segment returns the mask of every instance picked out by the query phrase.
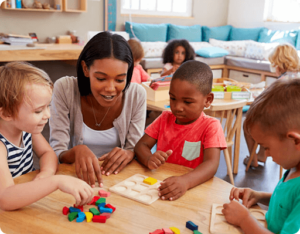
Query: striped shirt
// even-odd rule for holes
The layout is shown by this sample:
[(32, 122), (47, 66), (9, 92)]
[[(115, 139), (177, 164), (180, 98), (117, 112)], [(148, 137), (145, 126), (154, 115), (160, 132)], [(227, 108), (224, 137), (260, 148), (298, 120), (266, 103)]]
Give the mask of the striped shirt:
[(7, 151), (7, 160), (9, 169), (12, 176), (14, 178), (32, 171), (34, 170), (33, 164), (32, 141), (31, 134), (29, 133), (23, 132), (23, 135), (21, 147), (18, 147), (11, 143), (0, 133), (0, 140), (3, 142), (6, 147)]

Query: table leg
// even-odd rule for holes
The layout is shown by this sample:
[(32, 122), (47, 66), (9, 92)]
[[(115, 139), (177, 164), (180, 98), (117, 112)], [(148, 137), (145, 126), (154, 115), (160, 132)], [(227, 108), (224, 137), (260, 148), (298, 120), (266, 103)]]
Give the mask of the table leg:
[(234, 158), (233, 169), (233, 173), (236, 174), (238, 173), (239, 160), (240, 142), (241, 135), (242, 117), (242, 108), (239, 108), (237, 111), (236, 120), (238, 123), (235, 134), (234, 149)]

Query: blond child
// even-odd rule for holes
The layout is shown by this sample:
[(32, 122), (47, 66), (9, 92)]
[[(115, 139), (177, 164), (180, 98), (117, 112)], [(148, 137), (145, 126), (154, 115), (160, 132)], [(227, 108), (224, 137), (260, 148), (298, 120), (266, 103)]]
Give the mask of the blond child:
[(130, 39), (129, 38), (128, 43), (131, 49), (134, 61), (134, 68), (133, 70), (131, 82), (134, 83), (141, 83), (150, 80), (150, 77), (148, 73), (144, 70), (140, 64), (140, 63), (144, 56), (144, 51), (142, 46), (140, 42), (136, 39)]
[[(299, 233), (300, 227), (300, 126), (299, 116), (300, 104), (300, 79), (293, 79), (291, 80), (279, 80), (275, 82), (260, 95), (255, 99), (248, 112), (245, 125), (251, 135), (265, 150), (265, 155), (273, 157), (273, 161), (280, 165), (287, 170), (282, 178), (278, 183), (273, 193), (258, 192), (248, 188), (233, 188), (230, 193), (230, 204), (224, 204), (223, 212), (227, 221), (230, 223), (240, 227), (246, 233)], [(252, 217), (247, 209), (258, 202), (269, 201), (269, 209), (266, 215), (268, 230), (262, 226)], [(243, 199), (243, 205), (239, 203), (239, 199)]]
[(193, 47), (190, 45), (188, 41), (184, 39), (178, 40), (179, 39), (176, 39), (169, 41), (163, 52), (163, 62), (164, 66), (161, 75), (162, 76), (172, 75), (179, 67), (182, 63), (187, 61), (190, 60), (194, 60), (195, 54)]
[[(82, 205), (88, 203), (91, 199), (93, 195), (93, 190), (87, 183), (72, 177), (60, 175), (55, 175), (57, 169), (58, 161), (54, 152), (41, 133), (50, 116), (49, 106), (51, 101), (52, 89), (53, 85), (47, 74), (43, 71), (29, 64), (20, 62), (13, 62), (0, 67), (0, 209), (5, 210), (14, 210), (31, 204), (53, 192), (58, 189), (74, 196), (77, 205)], [(13, 178), (33, 171), (33, 150), (40, 159), (40, 171), (34, 179), (30, 182), (15, 185)]]
[[(179, 69), (175, 72), (171, 81), (169, 94), (171, 111), (165, 111), (145, 130), (145, 134), (136, 145), (135, 152), (139, 161), (150, 169), (156, 169), (166, 162), (186, 166), (194, 169), (193, 171), (178, 177), (172, 177), (165, 179), (159, 189), (159, 196), (164, 200), (175, 200), (184, 195), (187, 190), (205, 182), (214, 176), (218, 168), (220, 156), (220, 151), (227, 146), (220, 122), (216, 119), (205, 115), (203, 112), (204, 107), (209, 107), (215, 97), (211, 91), (212, 87), (212, 72), (209, 66), (201, 62), (195, 61), (188, 61), (181, 65)], [(157, 151), (152, 154), (151, 149), (157, 142)]]

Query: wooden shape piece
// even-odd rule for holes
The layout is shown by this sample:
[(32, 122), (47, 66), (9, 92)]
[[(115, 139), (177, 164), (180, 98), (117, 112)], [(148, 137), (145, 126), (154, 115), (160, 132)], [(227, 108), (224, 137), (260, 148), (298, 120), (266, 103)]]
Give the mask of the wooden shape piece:
[(97, 209), (93, 207), (94, 208), (90, 208), (89, 211), (95, 216), (96, 215), (100, 215), (100, 213)]
[(106, 216), (96, 215), (94, 215), (92, 219), (93, 222), (105, 223), (107, 218)]
[(196, 234), (203, 234), (197, 230), (194, 230), (193, 233)]
[(85, 213), (81, 212), (79, 212), (77, 216), (78, 216), (76, 220), (76, 222), (83, 222), (84, 221), (86, 216)]
[(144, 180), (143, 182), (147, 184), (152, 185), (156, 183), (157, 183), (157, 179), (151, 178), (153, 177), (149, 177), (145, 179)]
[(193, 231), (198, 230), (198, 226), (191, 221), (187, 221), (186, 223), (186, 227), (191, 230)]
[(101, 216), (106, 216), (107, 219), (110, 218), (111, 214), (109, 213), (101, 213)]
[(114, 211), (112, 209), (103, 207), (99, 207), (100, 214), (101, 213), (111, 213)]
[(159, 229), (158, 229), (153, 232), (148, 233), (150, 234), (164, 234), (165, 232), (163, 230)]
[(93, 214), (90, 212), (85, 212), (83, 213), (87, 216), (86, 217), (87, 222), (91, 222), (93, 217)]
[(83, 211), (83, 206), (76, 206), (74, 203), (73, 207), (81, 210), (82, 213)]
[(95, 203), (96, 207), (97, 206), (102, 203), (105, 203), (106, 205), (106, 199), (104, 198), (99, 198)]
[(159, 182), (153, 185), (148, 185), (142, 182), (147, 178), (149, 177), (144, 175), (138, 174), (134, 175), (119, 183), (109, 188), (109, 190), (127, 198), (140, 202), (144, 204), (149, 205), (151, 204), (159, 198), (157, 189), (162, 181), (157, 181)]
[(81, 212), (81, 210), (77, 208), (73, 207), (69, 207), (69, 211), (70, 213), (75, 212)]
[(103, 190), (99, 190), (98, 192), (101, 197), (109, 197), (110, 196), (110, 192), (105, 191)]
[(163, 228), (162, 230), (164, 231), (164, 234), (173, 234), (173, 231), (171, 229), (167, 228)]
[(174, 227), (170, 227), (170, 228), (173, 232), (175, 234), (180, 234), (180, 230), (178, 228)]
[(69, 208), (65, 206), (65, 208), (64, 206), (62, 212), (65, 216), (66, 215), (69, 213)]
[(77, 216), (78, 212), (71, 212), (68, 216), (68, 218), (70, 222), (74, 220)]
[(112, 209), (113, 211), (113, 212), (117, 209), (115, 207), (110, 204), (106, 204), (105, 207), (108, 208)]

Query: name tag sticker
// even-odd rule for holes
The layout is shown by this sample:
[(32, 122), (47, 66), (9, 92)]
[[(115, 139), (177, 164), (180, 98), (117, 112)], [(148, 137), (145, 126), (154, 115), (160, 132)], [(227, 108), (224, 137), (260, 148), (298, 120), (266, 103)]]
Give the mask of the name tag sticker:
[(232, 99), (239, 99), (237, 100), (244, 99), (250, 99), (250, 97), (251, 93), (249, 92), (232, 92)]
[(225, 93), (223, 92), (213, 92), (215, 100), (216, 99), (224, 99), (224, 97)]

